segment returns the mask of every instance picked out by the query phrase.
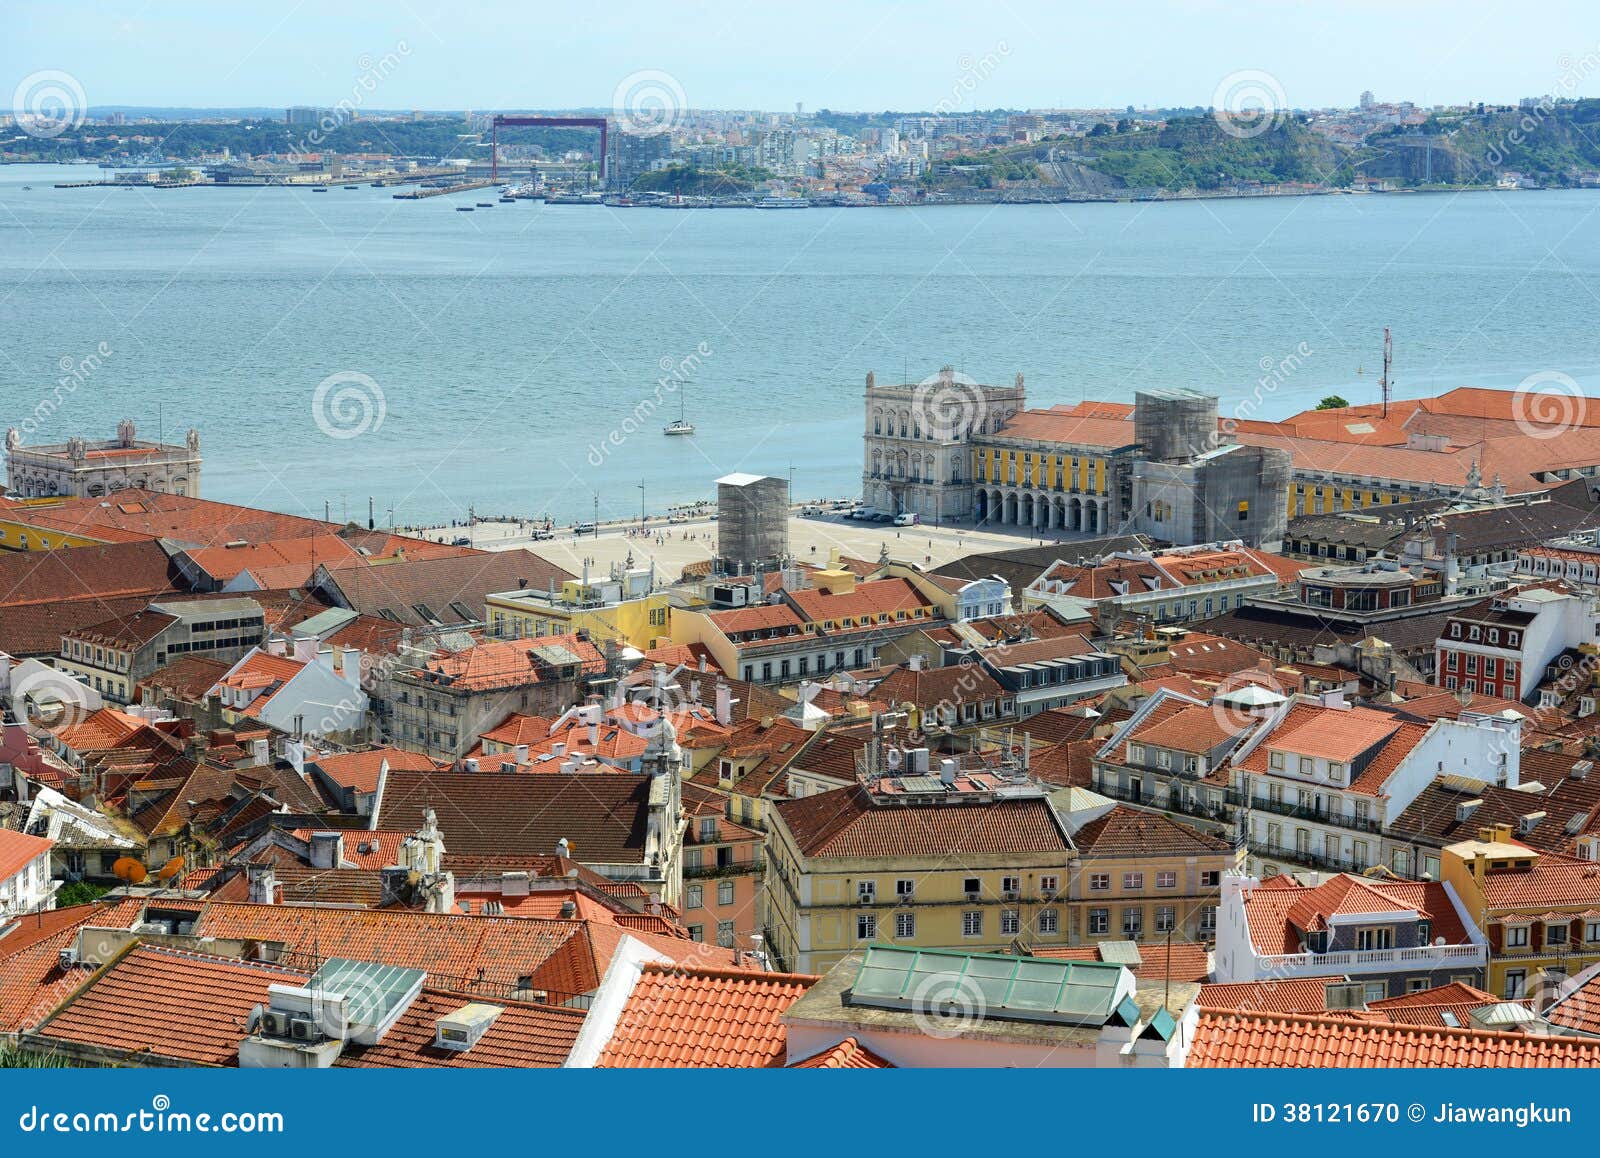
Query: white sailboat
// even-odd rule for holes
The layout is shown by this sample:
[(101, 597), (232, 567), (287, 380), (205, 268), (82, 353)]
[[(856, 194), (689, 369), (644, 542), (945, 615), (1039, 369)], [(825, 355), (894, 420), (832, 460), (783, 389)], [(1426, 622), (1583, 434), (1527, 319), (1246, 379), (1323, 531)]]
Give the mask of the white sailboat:
[(695, 434), (695, 426), (687, 420), (684, 411), (685, 401), (682, 388), (680, 386), (680, 414), (679, 418), (668, 423), (663, 429), (663, 434), (667, 436), (686, 436)]

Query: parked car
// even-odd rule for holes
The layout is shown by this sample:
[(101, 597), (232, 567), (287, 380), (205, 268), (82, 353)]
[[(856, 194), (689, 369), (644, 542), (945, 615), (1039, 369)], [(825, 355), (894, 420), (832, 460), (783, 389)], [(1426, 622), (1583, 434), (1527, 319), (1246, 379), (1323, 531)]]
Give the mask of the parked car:
[(553, 531), (542, 528), (536, 528), (531, 533), (531, 539), (537, 541), (554, 539), (555, 536)]
[(468, 547), (472, 546), (472, 541), (470, 537), (466, 536), (457, 536), (452, 541), (452, 545), (458, 547)]
[(579, 535), (595, 534), (596, 530), (596, 523), (589, 521), (579, 523), (574, 526), (574, 534)]

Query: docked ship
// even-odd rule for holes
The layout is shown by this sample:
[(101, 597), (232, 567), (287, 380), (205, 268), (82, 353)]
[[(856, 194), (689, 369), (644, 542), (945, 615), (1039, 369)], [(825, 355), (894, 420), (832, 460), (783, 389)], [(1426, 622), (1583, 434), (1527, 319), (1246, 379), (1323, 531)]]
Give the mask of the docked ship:
[(762, 198), (756, 202), (756, 207), (762, 209), (787, 209), (806, 208), (810, 206), (809, 200), (801, 197), (772, 196)]

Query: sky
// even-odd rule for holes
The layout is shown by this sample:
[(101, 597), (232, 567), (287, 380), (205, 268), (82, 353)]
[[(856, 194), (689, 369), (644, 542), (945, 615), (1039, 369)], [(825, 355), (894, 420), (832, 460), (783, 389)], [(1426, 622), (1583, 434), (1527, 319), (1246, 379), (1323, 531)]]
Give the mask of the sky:
[(371, 109), (513, 109), (613, 107), (626, 90), (693, 108), (878, 110), (1221, 105), (1220, 88), (1243, 79), (1294, 107), (1350, 106), (1368, 88), (1384, 99), (1434, 103), (1507, 102), (1530, 95), (1600, 96), (1600, 4), (1551, 0), (1536, 5), (1466, 0), (1328, 0), (1324, 3), (1154, 0), (1133, 4), (1019, 0), (881, 0), (777, 2), (474, 0), (122, 0), (115, 2), (0, 0), (0, 84), (18, 92), (65, 72), (90, 105), (225, 107), (356, 104)]

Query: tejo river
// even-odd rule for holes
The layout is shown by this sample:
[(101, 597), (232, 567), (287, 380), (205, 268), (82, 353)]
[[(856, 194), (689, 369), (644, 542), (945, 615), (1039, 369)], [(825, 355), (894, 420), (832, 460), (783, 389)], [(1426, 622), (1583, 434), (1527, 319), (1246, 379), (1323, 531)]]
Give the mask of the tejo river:
[[(1335, 390), (1354, 401), (1375, 399), (1383, 327), (1393, 328), (1399, 396), (1469, 384), (1510, 386), (1541, 370), (1600, 382), (1600, 192), (1401, 194), (1160, 203), (756, 211), (623, 209), (498, 202), (491, 191), (398, 202), (389, 190), (51, 188), (55, 181), (97, 179), (94, 167), (0, 167), (0, 426), (25, 426), (30, 443), (109, 434), (124, 415), (145, 433), (202, 430), (206, 496), (307, 514), (364, 517), (368, 495), (403, 524), (463, 517), (470, 502), (481, 513), (552, 514), (558, 521), (612, 515), (656, 509), (709, 496), (711, 479), (733, 470), (794, 475), (796, 496), (858, 494), (863, 375), (918, 380), (948, 363), (982, 382), (1026, 376), (1030, 405), (1130, 396), (1145, 385), (1203, 387), (1235, 401), (1251, 394), (1267, 366), (1295, 363), (1259, 416), (1288, 414)], [(665, 438), (660, 427), (679, 414), (678, 377), (693, 438)]]

